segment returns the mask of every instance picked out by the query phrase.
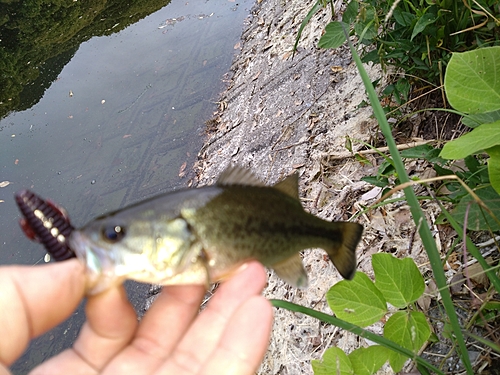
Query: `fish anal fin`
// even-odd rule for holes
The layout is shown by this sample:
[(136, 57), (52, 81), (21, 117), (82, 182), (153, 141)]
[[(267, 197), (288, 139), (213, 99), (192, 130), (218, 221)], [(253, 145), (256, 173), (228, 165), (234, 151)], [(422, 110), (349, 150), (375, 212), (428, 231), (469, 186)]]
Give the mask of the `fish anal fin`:
[(363, 226), (356, 223), (344, 222), (334, 224), (341, 225), (342, 241), (339, 246), (338, 240), (333, 242), (337, 245), (330, 248), (325, 248), (325, 249), (334, 265), (342, 276), (346, 279), (350, 280), (353, 278), (356, 271), (356, 259), (355, 250), (361, 238), (363, 230)]
[(275, 184), (273, 187), (274, 188), (289, 196), (290, 196), (295, 199), (299, 200), (298, 185), (298, 175), (296, 172), (291, 175), (287, 177), (283, 180)]
[(265, 183), (258, 179), (251, 171), (240, 166), (230, 166), (222, 172), (217, 181), (217, 185), (221, 186), (228, 185), (240, 185), (261, 186), (265, 186)]
[(301, 257), (298, 252), (291, 257), (272, 266), (277, 275), (282, 279), (291, 285), (298, 288), (306, 288), (308, 284), (307, 274), (303, 266)]

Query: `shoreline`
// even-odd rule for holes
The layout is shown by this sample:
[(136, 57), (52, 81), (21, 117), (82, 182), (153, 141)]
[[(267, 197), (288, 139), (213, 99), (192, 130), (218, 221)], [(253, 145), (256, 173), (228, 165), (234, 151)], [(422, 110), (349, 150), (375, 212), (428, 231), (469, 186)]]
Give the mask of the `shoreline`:
[[(285, 5), (278, 0), (266, 0), (255, 4), (251, 11), (252, 17), (242, 33), (240, 53), (232, 60), (230, 85), (221, 95), (219, 109), (211, 121), (208, 136), (198, 155), (198, 159), (193, 168), (196, 174), (194, 185), (211, 185), (227, 166), (236, 164), (247, 168), (268, 184), (273, 184), (295, 171), (299, 173), (299, 194), (306, 210), (326, 220), (347, 220), (356, 210), (354, 206), (360, 195), (373, 188), (368, 184), (360, 181), (360, 177), (376, 171), (376, 167), (361, 165), (352, 158), (339, 160), (335, 155), (346, 155), (345, 136), (367, 142), (377, 129), (376, 121), (372, 117), (371, 107), (357, 108), (366, 97), (364, 88), (347, 46), (332, 50), (320, 50), (315, 47), (330, 17), (328, 10), (318, 12), (304, 29), (295, 55), (292, 60), (292, 50), (300, 24), (315, 2), (294, 0)], [(363, 339), (332, 326), (323, 326), (318, 320), (281, 309), (275, 309), (275, 319), (269, 349), (257, 374), (313, 374), (310, 359), (319, 359), (325, 350), (334, 345), (349, 352), (363, 344)], [(303, 262), (309, 277), (309, 287), (303, 291), (289, 286), (270, 270), (267, 289), (263, 292), (266, 298), (284, 299), (331, 314), (324, 295), (341, 277), (321, 250), (309, 250), (304, 253)], [(373, 235), (365, 232), (363, 241), (358, 248), (358, 270), (372, 265), (362, 256)], [(366, 66), (370, 75), (380, 74), (378, 70)], [(361, 147), (360, 143), (353, 145), (354, 150)], [(336, 7), (336, 15), (340, 10), (340, 3)]]

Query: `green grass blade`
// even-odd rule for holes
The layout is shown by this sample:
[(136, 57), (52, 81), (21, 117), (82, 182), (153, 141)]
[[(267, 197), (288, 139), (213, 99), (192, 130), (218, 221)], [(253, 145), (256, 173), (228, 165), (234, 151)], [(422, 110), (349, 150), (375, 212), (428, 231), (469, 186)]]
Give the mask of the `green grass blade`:
[[(468, 374), (473, 374), (472, 367), (458, 319), (449, 290), (448, 291), (446, 280), (437, 246), (425, 218), (412, 187), (407, 187), (404, 190), (407, 201), (410, 206), (411, 213), (427, 253), (441, 297), (460, 351), (460, 357), (466, 369)], [(346, 36), (354, 59), (361, 76), (376, 117), (382, 132), (385, 138), (393, 160), (395, 168), (401, 183), (405, 183), (409, 181), (404, 164), (402, 160), (391, 132), (391, 128), (387, 121), (386, 117), (370, 79), (357, 53), (349, 39), (346, 32)]]
[(373, 333), (358, 326), (324, 313), (299, 305), (287, 301), (272, 299), (270, 301), (274, 307), (284, 308), (294, 312), (299, 312), (315, 318), (319, 320), (339, 327), (371, 341), (395, 351), (412, 359), (419, 365), (429, 369), (440, 375), (444, 375), (444, 373), (434, 366), (422, 358), (411, 351), (382, 336)]
[(303, 30), (313, 16), (317, 11), (323, 7), (323, 3), (322, 0), (318, 0), (315, 4), (311, 9), (303, 20), (299, 28), (294, 46), (293, 47), (293, 55), (294, 55), (297, 49), (298, 44)]
[(484, 338), (474, 334), (471, 332), (466, 332), (466, 336), (467, 335), (473, 338), (483, 345), (488, 347), (497, 352), (498, 353), (500, 353), (500, 345), (497, 344)]

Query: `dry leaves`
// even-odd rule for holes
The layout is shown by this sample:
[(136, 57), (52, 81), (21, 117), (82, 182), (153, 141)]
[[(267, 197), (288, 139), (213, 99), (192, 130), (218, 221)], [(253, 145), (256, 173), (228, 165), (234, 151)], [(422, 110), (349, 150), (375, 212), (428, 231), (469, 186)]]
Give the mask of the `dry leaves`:
[(187, 162), (184, 162), (181, 166), (179, 170), (179, 172), (178, 176), (181, 178), (185, 176), (186, 172), (186, 170)]

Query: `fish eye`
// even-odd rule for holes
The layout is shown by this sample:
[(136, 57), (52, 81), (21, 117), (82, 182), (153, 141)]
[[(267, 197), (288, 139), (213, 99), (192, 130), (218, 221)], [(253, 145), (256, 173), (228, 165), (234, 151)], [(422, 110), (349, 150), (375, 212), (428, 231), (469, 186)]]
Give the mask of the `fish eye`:
[(107, 224), (102, 227), (101, 232), (102, 236), (104, 240), (111, 243), (115, 243), (119, 241), (124, 238), (125, 234), (125, 232), (124, 227), (114, 224)]

